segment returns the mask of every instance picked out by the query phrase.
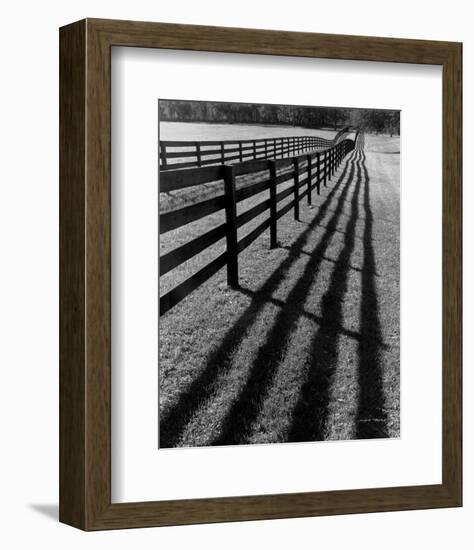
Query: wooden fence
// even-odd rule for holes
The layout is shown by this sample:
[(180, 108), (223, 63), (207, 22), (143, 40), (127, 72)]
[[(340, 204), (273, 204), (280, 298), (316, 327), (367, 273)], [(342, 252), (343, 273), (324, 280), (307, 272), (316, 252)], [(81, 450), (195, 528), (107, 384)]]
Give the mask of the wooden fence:
[[(160, 276), (167, 273), (225, 237), (226, 241), (226, 250), (201, 269), (160, 298), (160, 315), (164, 314), (226, 265), (228, 286), (238, 289), (239, 281), (238, 256), (268, 228), (270, 235), (270, 248), (277, 247), (277, 221), (293, 208), (295, 219), (299, 219), (299, 202), (305, 197), (310, 205), (313, 189), (319, 194), (321, 185), (325, 186), (346, 155), (355, 148), (355, 140), (345, 138), (324, 151), (297, 154), (291, 158), (265, 160), (255, 160), (239, 163), (160, 172), (160, 192), (167, 192), (210, 182), (224, 180), (224, 193), (180, 209), (160, 214), (160, 231), (161, 235), (224, 209), (226, 221), (160, 257)], [(237, 203), (269, 189), (269, 197), (237, 216)], [(266, 211), (271, 215), (239, 241), (237, 235), (238, 229)], [(236, 189), (236, 178), (250, 174), (264, 175), (264, 180)], [(294, 198), (278, 210), (278, 203), (290, 195)], [(292, 182), (291, 186), (279, 191), (277, 186), (288, 181)]]
[(334, 146), (343, 136), (349, 132), (349, 128), (342, 128), (332, 141), (318, 136), (299, 136), (275, 138), (264, 138), (252, 140), (196, 141), (161, 141), (159, 146), (160, 170), (170, 170), (240, 162), (273, 158), (289, 158), (300, 154), (318, 149), (325, 149)]

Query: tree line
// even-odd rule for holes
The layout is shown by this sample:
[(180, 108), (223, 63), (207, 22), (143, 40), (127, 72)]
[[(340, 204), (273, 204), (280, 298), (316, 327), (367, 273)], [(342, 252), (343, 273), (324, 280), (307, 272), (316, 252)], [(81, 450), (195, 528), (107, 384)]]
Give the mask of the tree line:
[(159, 100), (159, 121), (242, 124), (289, 125), (310, 128), (330, 128), (336, 130), (348, 126), (354, 126), (362, 128), (368, 132), (400, 134), (400, 112), (395, 110), (316, 107), (281, 105), (195, 101), (172, 100)]

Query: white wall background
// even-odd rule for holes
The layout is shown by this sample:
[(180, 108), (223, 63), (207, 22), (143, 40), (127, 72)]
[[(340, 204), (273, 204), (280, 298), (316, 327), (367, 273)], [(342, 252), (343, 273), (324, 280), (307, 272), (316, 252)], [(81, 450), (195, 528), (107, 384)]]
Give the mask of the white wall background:
[[(473, 169), (473, 135), (468, 126), (473, 122), (474, 73), (474, 40), (469, 2), (458, 0), (448, 2), (401, 0), (389, 4), (366, 0), (317, 3), (312, 0), (240, 0), (234, 3), (211, 0), (174, 0), (168, 3), (139, 0), (102, 0), (62, 3), (46, 0), (42, 2), (12, 2), (2, 8), (0, 112), (0, 190), (0, 363), (3, 379), (0, 385), (1, 433), (0, 474), (0, 540), (4, 548), (42, 547), (55, 548), (136, 548), (176, 547), (219, 548), (311, 546), (338, 548), (391, 549), (423, 547), (433, 550), (449, 547), (460, 549), (472, 548), (472, 521), (474, 510), (474, 414), (473, 337), (474, 324), (473, 297), (474, 262)], [(58, 379), (58, 27), (86, 16), (304, 31), (464, 41), (465, 265), (465, 409), (465, 507), (461, 509), (394, 513), (110, 532), (86, 534), (57, 523)]]

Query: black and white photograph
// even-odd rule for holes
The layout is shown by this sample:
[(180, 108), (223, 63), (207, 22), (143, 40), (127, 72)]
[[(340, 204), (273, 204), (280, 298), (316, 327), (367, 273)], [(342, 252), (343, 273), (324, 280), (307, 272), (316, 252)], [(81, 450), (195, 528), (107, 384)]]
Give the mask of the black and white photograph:
[(158, 99), (159, 224), (159, 448), (220, 446), (400, 438), (400, 110)]

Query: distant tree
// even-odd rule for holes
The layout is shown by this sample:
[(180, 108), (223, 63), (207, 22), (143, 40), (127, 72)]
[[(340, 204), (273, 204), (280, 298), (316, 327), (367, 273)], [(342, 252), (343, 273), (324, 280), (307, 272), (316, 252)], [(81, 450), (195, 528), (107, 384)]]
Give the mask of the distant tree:
[(335, 130), (348, 126), (364, 128), (367, 132), (385, 132), (391, 135), (400, 134), (400, 112), (392, 110), (362, 109), (326, 107), (315, 107), (280, 105), (254, 104), (169, 100), (159, 100), (159, 116), (161, 121), (203, 122), (256, 124), (274, 124), (300, 126), (310, 128), (330, 127)]

